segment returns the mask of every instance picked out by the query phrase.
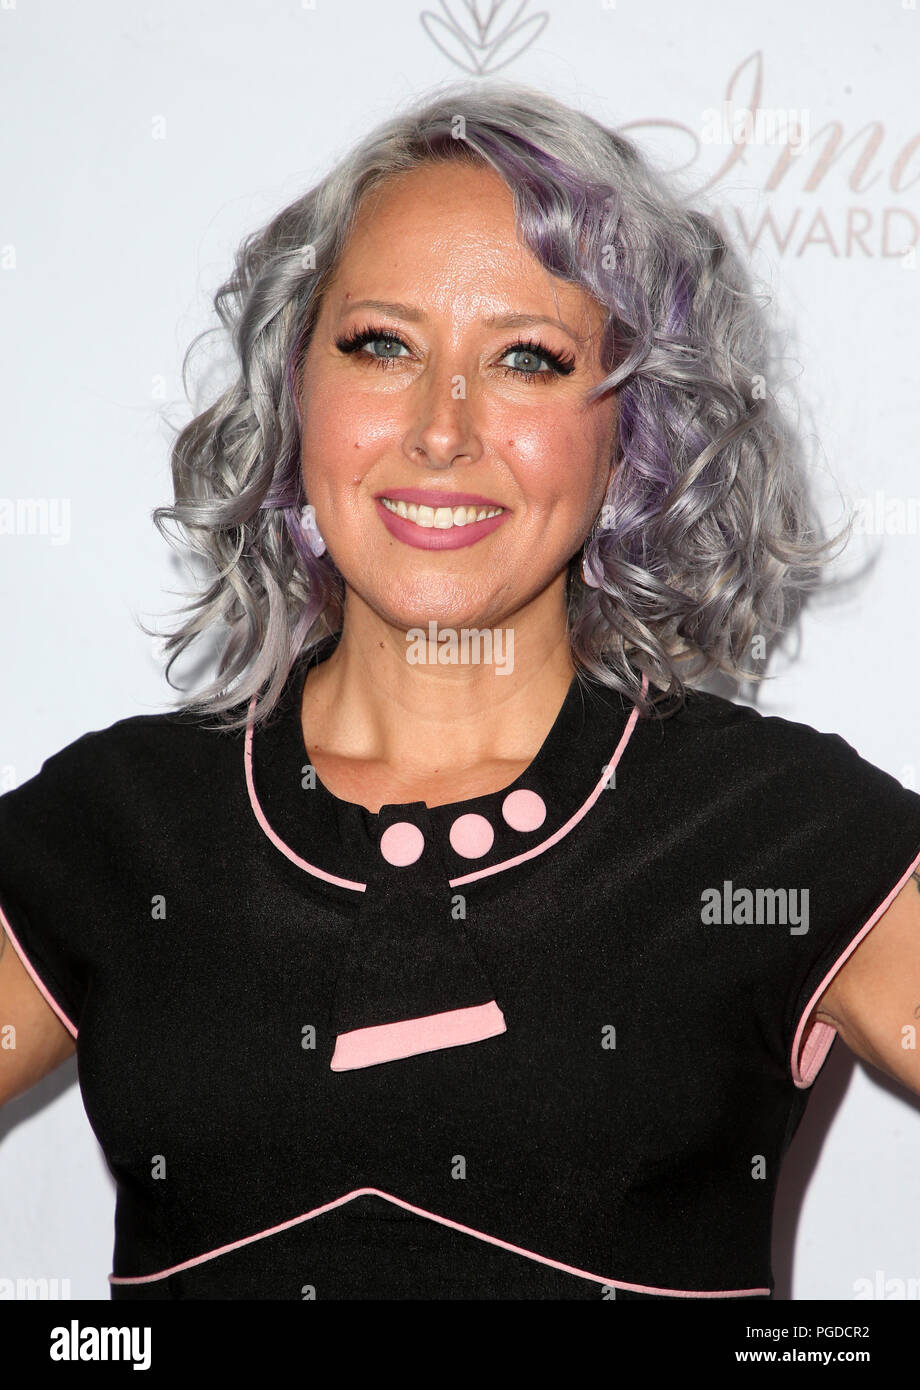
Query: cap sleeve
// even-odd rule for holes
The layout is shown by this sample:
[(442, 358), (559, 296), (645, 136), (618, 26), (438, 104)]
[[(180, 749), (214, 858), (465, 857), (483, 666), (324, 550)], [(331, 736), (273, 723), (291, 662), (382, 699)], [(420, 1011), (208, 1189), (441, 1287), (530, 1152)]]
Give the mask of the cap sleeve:
[(89, 984), (92, 958), (92, 864), (98, 860), (98, 827), (94, 846), (92, 734), (87, 734), (45, 760), (36, 776), (0, 796), (0, 920), (31, 978), (72, 1035), (76, 1038)]
[(791, 984), (784, 1022), (787, 1055), (794, 1085), (804, 1089), (812, 1085), (836, 1036), (836, 1030), (821, 1021), (809, 1022), (809, 1015), (847, 959), (855, 951), (920, 864), (920, 797), (886, 772), (861, 757), (840, 735), (820, 733), (806, 725), (785, 725), (794, 731), (787, 748), (785, 834), (792, 861), (799, 868), (797, 882), (809, 889), (807, 929), (791, 939)]

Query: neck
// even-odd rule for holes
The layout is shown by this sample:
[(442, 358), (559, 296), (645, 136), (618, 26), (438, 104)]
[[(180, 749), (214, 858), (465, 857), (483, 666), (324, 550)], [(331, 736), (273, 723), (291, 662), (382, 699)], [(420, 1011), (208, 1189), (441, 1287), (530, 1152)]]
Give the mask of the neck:
[(522, 771), (540, 748), (564, 700), (574, 674), (559, 591), (491, 628), (482, 622), (465, 629), (432, 624), (408, 630), (390, 624), (349, 593), (341, 636), (333, 654), (311, 671), (305, 685), (302, 712), (305, 742), (322, 780), (334, 791), (337, 776), (345, 793), (359, 785), (368, 793), (357, 800), (416, 799), (410, 788), (431, 805), (454, 799), (460, 786), (468, 796), (502, 788)]

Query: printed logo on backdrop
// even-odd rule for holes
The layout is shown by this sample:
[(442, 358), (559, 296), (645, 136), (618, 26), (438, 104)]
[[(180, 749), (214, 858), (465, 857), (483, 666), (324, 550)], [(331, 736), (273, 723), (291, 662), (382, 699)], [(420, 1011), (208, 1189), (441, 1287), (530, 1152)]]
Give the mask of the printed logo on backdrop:
[(457, 0), (440, 0), (443, 17), (430, 11), (422, 11), (421, 22), (428, 36), (448, 59), (463, 70), (476, 76), (491, 74), (513, 62), (533, 43), (548, 23), (549, 15), (545, 10), (527, 15), (530, 0)]
[[(914, 212), (900, 201), (920, 180), (920, 132), (888, 135), (884, 122), (876, 118), (851, 126), (833, 116), (817, 126), (808, 104), (787, 107), (768, 104), (762, 52), (757, 51), (740, 64), (730, 76), (723, 101), (700, 112), (698, 127), (668, 120), (634, 121), (618, 128), (629, 131), (649, 125), (671, 129), (692, 142), (691, 167), (705, 149), (726, 150), (701, 191), (737, 175), (740, 164), (748, 186), (770, 198), (773, 206), (750, 218), (734, 207), (735, 226), (731, 229), (751, 252), (761, 247), (772, 257), (828, 256), (846, 259), (900, 259), (905, 269), (916, 269), (920, 222)], [(782, 193), (795, 199), (781, 213), (776, 206)]]
[[(901, 201), (920, 180), (920, 132), (889, 135), (881, 118), (850, 125), (834, 116), (817, 125), (808, 103), (776, 104), (769, 101), (762, 51), (755, 51), (730, 73), (724, 94), (685, 122), (650, 115), (615, 126), (621, 132), (673, 133), (679, 145), (689, 143), (689, 158), (668, 172), (682, 174), (698, 165), (716, 166), (697, 190), (702, 193), (744, 170), (746, 186), (770, 204), (754, 214), (738, 206), (712, 209), (710, 216), (752, 253), (761, 249), (772, 258), (815, 256), (859, 260), (899, 260), (908, 271), (920, 265), (920, 218)], [(452, 64), (475, 76), (486, 76), (518, 60), (543, 31), (551, 17), (547, 11), (530, 12), (528, 0), (441, 0), (442, 15), (426, 9), (419, 15), (426, 34)], [(617, 23), (616, 0), (605, 0), (598, 6), (597, 43), (604, 43), (605, 27)], [(778, 210), (783, 193), (795, 199)]]

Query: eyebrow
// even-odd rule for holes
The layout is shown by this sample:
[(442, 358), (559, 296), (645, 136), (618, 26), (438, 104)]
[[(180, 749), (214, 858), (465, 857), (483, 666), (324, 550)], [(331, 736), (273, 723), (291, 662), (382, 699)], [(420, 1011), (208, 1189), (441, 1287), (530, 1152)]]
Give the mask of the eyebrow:
[[(581, 342), (582, 338), (575, 330), (561, 320), (547, 316), (520, 314), (493, 315), (481, 321), (487, 328), (510, 329), (522, 328), (537, 324), (546, 324), (560, 328), (576, 342)], [(416, 307), (401, 302), (370, 299), (356, 301), (346, 301), (342, 306), (342, 313), (355, 309), (371, 309), (396, 317), (400, 317), (410, 322), (423, 322), (427, 316)]]

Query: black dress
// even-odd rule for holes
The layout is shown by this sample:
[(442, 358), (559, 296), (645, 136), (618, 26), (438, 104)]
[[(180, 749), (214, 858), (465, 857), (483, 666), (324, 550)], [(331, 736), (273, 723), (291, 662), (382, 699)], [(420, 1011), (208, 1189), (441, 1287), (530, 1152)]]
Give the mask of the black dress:
[[(86, 1113), (117, 1184), (112, 1299), (540, 1299), (769, 1298), (772, 1205), (781, 1163), (835, 1032), (807, 1018), (829, 981), (920, 862), (920, 797), (859, 756), (842, 738), (698, 691), (665, 723), (647, 719), (596, 681), (574, 678), (549, 735), (528, 769), (504, 791), (445, 806), (385, 805), (377, 815), (334, 796), (311, 773), (299, 717), (308, 657), (299, 659), (270, 722), (246, 733), (213, 729), (187, 712), (131, 717), (85, 735), (47, 759), (36, 776), (0, 798), (0, 911), (15, 950), (76, 1040), (79, 1082)], [(336, 645), (330, 638), (309, 659), (324, 660)]]

